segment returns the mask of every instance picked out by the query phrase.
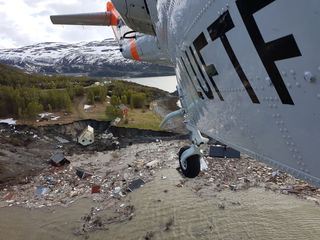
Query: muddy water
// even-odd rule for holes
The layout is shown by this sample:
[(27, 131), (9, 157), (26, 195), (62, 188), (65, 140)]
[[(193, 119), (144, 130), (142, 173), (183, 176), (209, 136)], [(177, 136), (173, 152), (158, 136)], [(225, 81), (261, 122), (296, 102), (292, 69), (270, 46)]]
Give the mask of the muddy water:
[[(234, 192), (226, 191), (214, 194), (209, 198), (200, 197), (188, 187), (180, 188), (176, 186), (182, 178), (174, 169), (160, 171), (154, 180), (135, 192), (130, 194), (123, 202), (134, 205), (136, 210), (134, 217), (131, 221), (110, 225), (106, 231), (97, 231), (89, 234), (89, 239), (145, 239), (147, 232), (152, 232), (153, 239), (226, 239), (234, 240), (241, 239), (313, 239), (319, 239), (320, 233), (320, 207), (311, 202), (301, 200), (295, 197), (277, 194), (260, 189), (251, 189), (247, 191)], [(34, 210), (28, 210), (20, 208), (6, 208), (0, 209), (0, 239), (39, 239), (43, 240), (50, 239), (84, 239), (73, 235), (73, 230), (81, 225), (81, 218), (94, 206), (98, 205), (84, 198), (67, 209), (61, 208)], [(110, 216), (111, 212), (102, 212), (102, 218)], [(163, 175), (167, 179), (162, 179)]]

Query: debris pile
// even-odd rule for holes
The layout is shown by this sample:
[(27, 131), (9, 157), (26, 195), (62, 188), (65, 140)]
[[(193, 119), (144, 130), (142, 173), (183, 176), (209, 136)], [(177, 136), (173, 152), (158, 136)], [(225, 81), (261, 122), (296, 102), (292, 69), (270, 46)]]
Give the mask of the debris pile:
[(204, 196), (208, 195), (208, 192), (214, 193), (215, 192), (225, 190), (237, 191), (242, 190), (246, 190), (252, 187), (257, 187), (285, 194), (293, 194), (299, 197), (313, 201), (318, 204), (320, 203), (320, 189), (313, 187), (302, 180), (297, 179), (288, 174), (272, 168), (245, 155), (244, 155), (239, 159), (226, 159), (206, 157), (206, 162), (208, 162), (208, 169), (199, 174), (202, 177), (195, 179), (192, 183), (192, 187), (199, 195)]
[[(179, 145), (173, 142), (163, 142), (161, 143), (149, 143), (147, 150), (144, 144), (132, 146), (125, 149), (102, 153), (82, 155), (75, 155), (66, 157), (62, 152), (57, 152), (51, 157), (50, 164), (39, 175), (32, 178), (26, 179), (25, 184), (20, 184), (3, 189), (0, 193), (0, 204), (7, 206), (21, 206), (29, 208), (38, 208), (54, 206), (58, 205), (67, 206), (80, 198), (86, 197), (91, 198), (95, 201), (99, 201), (112, 202), (120, 200), (130, 192), (135, 191), (144, 186), (147, 182), (151, 181), (155, 173), (156, 169), (160, 169), (164, 164), (162, 160), (164, 156), (168, 161), (174, 162), (176, 155), (176, 149)], [(159, 160), (156, 165), (152, 163), (155, 159)]]

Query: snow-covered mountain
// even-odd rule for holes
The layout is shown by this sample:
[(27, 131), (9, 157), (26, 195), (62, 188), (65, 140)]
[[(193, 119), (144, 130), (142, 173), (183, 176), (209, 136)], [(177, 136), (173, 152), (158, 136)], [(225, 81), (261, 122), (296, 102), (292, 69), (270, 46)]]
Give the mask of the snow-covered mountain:
[(134, 77), (168, 75), (174, 75), (174, 70), (169, 67), (137, 62), (129, 60), (123, 58), (119, 50), (119, 47), (116, 41), (112, 39), (107, 39), (102, 41), (87, 42), (83, 42), (75, 44), (47, 42), (13, 49), (0, 49), (0, 63), (16, 66), (28, 72), (32, 72), (48, 74), (62, 74), (85, 75), (100, 77)]

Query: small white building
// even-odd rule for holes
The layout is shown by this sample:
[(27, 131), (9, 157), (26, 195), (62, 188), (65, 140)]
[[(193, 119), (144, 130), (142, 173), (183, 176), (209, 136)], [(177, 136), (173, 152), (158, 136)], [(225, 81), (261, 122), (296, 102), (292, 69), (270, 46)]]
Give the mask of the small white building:
[(88, 126), (80, 135), (78, 138), (78, 143), (84, 146), (86, 146), (90, 145), (94, 143), (94, 129), (90, 126)]

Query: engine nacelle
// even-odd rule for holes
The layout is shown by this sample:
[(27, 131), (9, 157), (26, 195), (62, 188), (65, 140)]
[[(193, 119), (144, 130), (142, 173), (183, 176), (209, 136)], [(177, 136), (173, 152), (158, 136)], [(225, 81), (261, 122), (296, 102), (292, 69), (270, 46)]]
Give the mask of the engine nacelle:
[(140, 36), (135, 39), (136, 38), (128, 39), (124, 39), (122, 47), (122, 54), (124, 58), (140, 61), (150, 62), (159, 64), (164, 65), (170, 65), (172, 64), (168, 61), (168, 57), (160, 50), (156, 37), (147, 35), (143, 35), (145, 36)]

